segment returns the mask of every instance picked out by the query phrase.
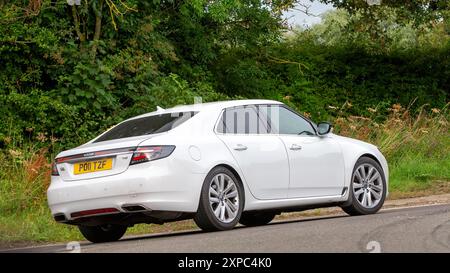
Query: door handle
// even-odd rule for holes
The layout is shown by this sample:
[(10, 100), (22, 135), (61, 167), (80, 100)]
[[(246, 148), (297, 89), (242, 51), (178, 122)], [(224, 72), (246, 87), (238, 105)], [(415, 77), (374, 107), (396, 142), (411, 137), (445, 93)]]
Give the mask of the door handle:
[(290, 148), (290, 150), (301, 150), (302, 148), (303, 147), (297, 144), (292, 144)]
[(247, 150), (247, 146), (246, 146), (242, 144), (237, 144), (233, 149), (238, 151), (242, 151)]

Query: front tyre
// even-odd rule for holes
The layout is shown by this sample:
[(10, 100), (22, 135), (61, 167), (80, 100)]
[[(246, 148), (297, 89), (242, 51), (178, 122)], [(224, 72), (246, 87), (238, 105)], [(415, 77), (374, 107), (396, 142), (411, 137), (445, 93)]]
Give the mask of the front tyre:
[(194, 217), (194, 221), (202, 230), (209, 231), (228, 230), (233, 228), (238, 222), (241, 216), (244, 204), (244, 194), (243, 187), (241, 183), (230, 170), (224, 167), (217, 167), (212, 169), (206, 177), (202, 188), (198, 211)]
[(86, 239), (93, 243), (111, 242), (119, 240), (125, 233), (127, 229), (127, 226), (121, 225), (111, 225), (107, 225), (93, 226), (78, 226), (79, 230)]
[(349, 200), (341, 207), (348, 215), (360, 215), (373, 214), (380, 210), (386, 198), (386, 183), (383, 170), (377, 162), (371, 158), (365, 157), (361, 157), (356, 163), (353, 172), (350, 187)]

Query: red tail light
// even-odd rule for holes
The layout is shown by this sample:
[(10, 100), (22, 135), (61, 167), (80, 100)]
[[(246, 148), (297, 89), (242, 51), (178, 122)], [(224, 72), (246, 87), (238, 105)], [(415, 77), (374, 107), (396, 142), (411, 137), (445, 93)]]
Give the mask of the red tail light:
[(169, 145), (166, 145), (162, 146), (147, 146), (139, 147), (134, 151), (133, 156), (131, 160), (130, 165), (142, 163), (151, 161), (164, 158), (169, 156), (174, 150), (176, 146)]
[(52, 165), (52, 170), (51, 175), (54, 176), (59, 176), (59, 172), (58, 171), (56, 162), (53, 162)]

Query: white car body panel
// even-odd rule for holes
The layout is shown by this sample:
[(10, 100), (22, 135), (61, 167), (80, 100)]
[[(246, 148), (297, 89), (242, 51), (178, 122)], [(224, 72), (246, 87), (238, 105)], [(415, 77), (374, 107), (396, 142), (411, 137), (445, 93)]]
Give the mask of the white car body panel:
[[(215, 132), (215, 127), (223, 109), (234, 106), (252, 104), (281, 104), (280, 102), (264, 100), (238, 100), (176, 107), (139, 116), (131, 119), (164, 113), (170, 113), (188, 111), (199, 111), (196, 115), (172, 130), (164, 133), (95, 143), (96, 138), (81, 146), (57, 154), (58, 158), (97, 151), (124, 147), (158, 145), (176, 145), (172, 154), (166, 158), (130, 166), (132, 152), (122, 154), (114, 159), (114, 168), (110, 171), (77, 175), (72, 175), (70, 163), (57, 164), (60, 175), (51, 177), (51, 184), (48, 190), (48, 203), (53, 215), (62, 214), (70, 221), (72, 212), (102, 208), (113, 207), (122, 212), (123, 204), (140, 204), (151, 210), (195, 213), (198, 208), (201, 190), (205, 177), (215, 166), (224, 165), (232, 169), (242, 182), (244, 188), (245, 200), (244, 210), (272, 209), (330, 203), (342, 202), (348, 199), (351, 176), (355, 164), (359, 157), (367, 153), (380, 162), (388, 183), (388, 169), (386, 160), (374, 145), (332, 134), (324, 136), (308, 136), (244, 135), (244, 136), (220, 134)], [(237, 144), (247, 145), (247, 150), (237, 151), (232, 149)], [(295, 143), (301, 145), (303, 150), (293, 151), (288, 148)], [(266, 141), (270, 141), (272, 146), (262, 145)], [(326, 149), (320, 149), (321, 145), (325, 145)]]
[(282, 135), (280, 137), (285, 144), (287, 152), (289, 156), (290, 171), (289, 198), (312, 197), (341, 195), (344, 187), (344, 163), (340, 146), (332, 137)]
[(333, 138), (337, 140), (342, 150), (345, 166), (345, 184), (348, 188), (350, 185), (352, 172), (357, 160), (364, 155), (369, 155), (376, 159), (380, 164), (384, 172), (386, 183), (386, 198), (388, 195), (389, 191), (389, 171), (387, 162), (385, 158), (375, 145), (370, 144), (365, 142), (354, 139), (333, 134), (330, 134)]
[(275, 135), (228, 135), (224, 134), (218, 136), (223, 141), (234, 158), (242, 173), (245, 180), (254, 196), (259, 199), (280, 199), (288, 197), (289, 183), (289, 162), (284, 145), (280, 138)]

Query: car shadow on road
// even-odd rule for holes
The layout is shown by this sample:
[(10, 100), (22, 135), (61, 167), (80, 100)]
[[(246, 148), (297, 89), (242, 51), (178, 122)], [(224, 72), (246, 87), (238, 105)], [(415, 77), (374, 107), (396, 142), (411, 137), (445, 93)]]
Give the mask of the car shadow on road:
[[(249, 230), (256, 228), (263, 228), (268, 226), (272, 226), (304, 222), (317, 221), (347, 217), (347, 215), (330, 215), (332, 216), (327, 216), (311, 217), (303, 218), (289, 219), (277, 220), (268, 224), (260, 226), (248, 227), (241, 225), (237, 226), (231, 230), (227, 231), (218, 231), (221, 232), (232, 232), (238, 230)], [(137, 235), (130, 237), (126, 237), (117, 242), (123, 242), (127, 241), (129, 242), (139, 240), (153, 239), (162, 238), (169, 238), (181, 236), (192, 235), (209, 234), (214, 232), (206, 232), (199, 229), (194, 230), (180, 231), (167, 233), (149, 234)]]
[[(322, 221), (342, 218), (369, 217), (375, 216), (373, 215), (350, 216), (346, 214), (335, 214), (333, 215), (315, 216), (276, 220), (265, 225), (259, 226), (248, 227), (241, 225), (237, 226), (231, 230), (227, 231), (218, 231), (221, 232), (231, 232), (244, 229), (250, 231), (256, 228), (263, 228), (268, 226), (287, 225), (285, 224), (302, 223), (310, 222), (314, 221), (318, 223)], [(191, 230), (173, 232), (167, 233), (149, 234), (135, 235), (131, 237), (121, 239), (119, 242), (150, 239), (154, 239), (161, 238), (182, 236), (198, 234), (208, 234), (213, 232), (206, 232), (199, 229)], [(374, 215), (390, 213), (394, 213), (396, 210), (381, 211)]]
[(348, 215), (340, 214), (339, 215), (335, 215), (317, 216), (311, 217), (299, 218), (287, 219), (277, 220), (266, 225), (274, 225), (283, 224), (298, 223), (303, 222), (318, 221), (323, 220), (336, 219), (340, 218), (349, 217)]
[[(214, 232), (205, 232), (199, 229), (191, 229), (193, 230), (188, 230), (172, 232), (149, 234), (133, 235), (127, 236), (116, 242), (98, 243), (94, 244), (86, 241), (76, 242), (81, 249), (88, 247), (116, 244), (120, 244), (122, 242), (131, 242), (135, 241), (156, 239), (163, 238), (173, 238), (194, 235), (210, 234)], [(286, 219), (276, 220), (268, 224), (260, 226), (250, 227), (239, 225), (231, 230), (218, 232), (220, 233), (242, 231), (248, 230), (250, 232), (255, 229), (275, 226), (280, 225), (285, 225), (294, 223), (298, 223), (314, 221), (318, 221), (318, 222), (331, 219), (346, 217), (346, 215), (329, 215), (327, 216), (319, 216), (300, 218)], [(37, 253), (60, 252), (73, 252), (73, 250), (68, 247), (68, 244), (57, 244), (59, 245), (41, 246), (30, 247), (11, 249), (2, 249), (0, 252), (5, 253), (14, 253), (33, 252)]]
[[(236, 226), (233, 230), (218, 232), (221, 234), (225, 234), (229, 232), (236, 232), (247, 231), (251, 232), (256, 229), (260, 229), (268, 227), (273, 227), (292, 224), (314, 222), (320, 223), (324, 221), (342, 218), (355, 218), (344, 214), (332, 214), (334, 215), (312, 216), (300, 216), (295, 218), (281, 219), (277, 219), (268, 224), (260, 226), (248, 227), (240, 225)], [(133, 235), (127, 236), (116, 242), (100, 243), (94, 244), (86, 241), (78, 242), (81, 248), (104, 245), (119, 244), (122, 242), (128, 242), (164, 238), (173, 238), (194, 235), (210, 234), (213, 232), (205, 232), (199, 229), (190, 229), (192, 230), (187, 230), (171, 232), (149, 234)], [(24, 248), (10, 249), (1, 249), (0, 252), (71, 252), (66, 245), (58, 244), (60, 245), (46, 246), (40, 246)], [(376, 214), (394, 213), (396, 210), (383, 210)], [(373, 215), (366, 215), (369, 217), (373, 217)], [(366, 217), (364, 216), (359, 216), (356, 218), (362, 217)]]

